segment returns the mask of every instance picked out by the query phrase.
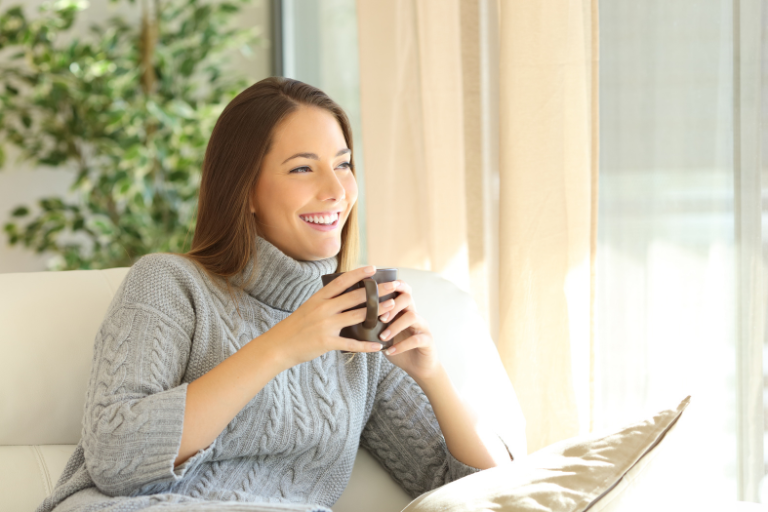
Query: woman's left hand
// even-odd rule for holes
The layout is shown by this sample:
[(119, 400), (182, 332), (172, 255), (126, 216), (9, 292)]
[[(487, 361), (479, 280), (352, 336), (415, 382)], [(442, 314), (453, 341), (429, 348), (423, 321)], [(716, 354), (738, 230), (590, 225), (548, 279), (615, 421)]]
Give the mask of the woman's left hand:
[(428, 324), (416, 311), (412, 295), (412, 288), (402, 280), (397, 280), (399, 286), (395, 289), (398, 293), (393, 309), (379, 318), (384, 322), (397, 318), (394, 322), (390, 324), (380, 337), (384, 342), (394, 337), (393, 345), (383, 352), (391, 362), (405, 371), (415, 380), (430, 378), (441, 366), (437, 356), (432, 334)]

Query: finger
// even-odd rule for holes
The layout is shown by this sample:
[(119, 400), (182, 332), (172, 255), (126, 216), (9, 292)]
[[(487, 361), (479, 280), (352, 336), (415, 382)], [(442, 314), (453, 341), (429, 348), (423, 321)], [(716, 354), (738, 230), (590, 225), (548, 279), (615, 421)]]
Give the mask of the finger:
[(420, 347), (428, 346), (431, 342), (431, 334), (424, 332), (418, 332), (396, 344), (388, 348), (385, 352), (386, 355), (400, 354)]
[(377, 352), (381, 350), (382, 346), (379, 342), (363, 342), (353, 339), (339, 336), (336, 340), (335, 345), (337, 350), (343, 350), (351, 352)]
[(381, 321), (385, 323), (389, 321), (391, 325), (393, 323), (397, 320), (402, 317), (403, 314), (409, 310), (407, 309), (396, 312), (389, 312), (388, 316), (387, 314), (381, 315), (387, 317), (387, 320), (383, 320)]
[(365, 267), (361, 267), (344, 273), (336, 278), (321, 289), (324, 298), (332, 298), (342, 294), (350, 287), (363, 279), (372, 275), (377, 271), (374, 265)]
[(413, 299), (412, 287), (409, 284), (402, 280), (398, 280), (399, 285), (397, 289), (399, 293), (406, 294), (410, 296), (411, 296), (411, 302), (415, 304), (415, 302)]
[(366, 291), (364, 288), (360, 288), (329, 299), (333, 304), (334, 313), (345, 311), (366, 302)]
[(395, 336), (404, 329), (415, 324), (418, 328), (418, 324), (419, 316), (412, 310), (406, 310), (406, 312), (386, 328), (386, 330), (381, 333), (379, 337), (382, 341), (386, 341)]
[(386, 312), (381, 311), (380, 321), (385, 322), (395, 318), (400, 311), (404, 310), (413, 303), (411, 294), (406, 293), (402, 292), (398, 292), (397, 296), (394, 300), (394, 307)]
[(334, 321), (334, 327), (341, 329), (341, 328), (362, 323), (366, 318), (367, 313), (366, 308), (358, 308), (360, 309), (355, 309), (334, 315), (333, 319)]
[(399, 289), (400, 281), (390, 281), (392, 282), (380, 283), (378, 286), (378, 292), (380, 297), (387, 295)]
[(402, 280), (394, 281), (398, 283), (395, 308), (387, 314), (386, 312), (379, 317), (382, 322), (393, 321), (401, 311), (405, 310), (410, 305), (415, 306), (415, 302), (412, 293), (412, 289), (410, 285)]
[(426, 346), (429, 342), (427, 333), (420, 332), (415, 334), (388, 348), (385, 352), (386, 355), (390, 355), (402, 353), (422, 346)]
[[(330, 300), (334, 303), (333, 305), (334, 313), (343, 312), (366, 302), (366, 292), (364, 288), (360, 288), (343, 294)], [(390, 310), (395, 304), (394, 299), (390, 299), (379, 303), (379, 314)]]

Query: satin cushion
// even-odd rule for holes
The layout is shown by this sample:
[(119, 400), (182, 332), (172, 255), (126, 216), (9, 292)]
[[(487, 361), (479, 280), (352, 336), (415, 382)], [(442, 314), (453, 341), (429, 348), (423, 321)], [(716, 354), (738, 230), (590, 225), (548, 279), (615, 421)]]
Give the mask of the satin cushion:
[(670, 436), (690, 401), (689, 395), (677, 407), (663, 410), (644, 420), (626, 426), (616, 431), (595, 433), (568, 439), (554, 444), (506, 465), (481, 471), (421, 495), (410, 503), (402, 512), (474, 512), (488, 510), (499, 512), (580, 512), (588, 509), (592, 512), (612, 512), (620, 510), (659, 510), (671, 510), (683, 503), (690, 505), (689, 493), (675, 492), (677, 483), (669, 479), (676, 459), (665, 454), (668, 445), (676, 443), (679, 438)]

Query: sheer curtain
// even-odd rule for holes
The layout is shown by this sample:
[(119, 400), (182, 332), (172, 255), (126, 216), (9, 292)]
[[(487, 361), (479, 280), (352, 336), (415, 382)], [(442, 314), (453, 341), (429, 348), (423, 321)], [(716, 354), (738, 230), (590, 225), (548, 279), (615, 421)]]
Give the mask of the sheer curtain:
[(595, 429), (621, 423), (688, 393), (694, 398), (689, 413), (695, 417), (691, 457), (701, 461), (699, 482), (714, 497), (758, 501), (760, 480), (765, 473), (763, 458), (763, 359), (765, 300), (761, 254), (760, 79), (763, 14), (759, 0), (701, 2), (697, 0), (612, 1), (600, 3), (601, 33), (601, 127), (599, 228), (598, 232), (595, 352)]
[[(471, 292), (486, 317), (527, 416), (530, 450), (575, 433), (610, 428), (638, 420), (691, 394), (688, 469), (698, 473), (699, 486), (714, 497), (768, 502), (764, 429), (767, 424), (763, 389), (766, 346), (768, 219), (765, 160), (768, 107), (764, 66), (767, 10), (760, 0), (687, 0), (607, 1), (599, 3), (599, 77), (597, 81), (597, 2), (513, 2), (489, 0), (394, 1), (357, 0), (364, 146), (366, 150), (370, 261), (380, 265), (403, 265), (436, 270)], [(570, 243), (535, 251), (565, 232), (573, 234), (598, 211), (596, 250), (577, 250), (589, 238), (581, 233)], [(593, 343), (589, 342), (589, 258), (596, 254)], [(599, 137), (599, 208), (585, 206), (598, 197), (589, 181), (596, 176), (596, 159), (573, 156), (596, 150)], [(546, 267), (558, 258), (569, 263), (554, 273)], [(566, 169), (582, 176), (568, 186)], [(599, 80), (599, 122), (594, 98)], [(390, 243), (404, 233), (408, 245)], [(562, 205), (578, 208), (569, 216)], [(558, 48), (584, 54), (558, 53)]]
[(595, 223), (594, 206), (597, 165), (597, 2), (593, 0), (518, 2), (479, 0), (357, 0), (363, 139), (366, 155), (369, 261), (380, 266), (404, 266), (436, 271), (471, 293), (486, 319), (525, 415), (529, 452), (589, 429), (591, 342), (591, 269)]

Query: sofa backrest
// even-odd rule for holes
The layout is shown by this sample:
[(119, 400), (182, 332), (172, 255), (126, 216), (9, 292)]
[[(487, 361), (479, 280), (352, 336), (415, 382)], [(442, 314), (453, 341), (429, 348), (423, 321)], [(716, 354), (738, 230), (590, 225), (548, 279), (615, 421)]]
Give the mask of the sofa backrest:
[[(3, 361), (0, 376), (0, 445), (75, 445), (80, 437), (83, 406), (92, 359), (93, 342), (114, 294), (127, 273), (127, 268), (100, 270), (0, 274), (0, 352)], [(401, 268), (398, 276), (412, 286), (417, 309), (430, 325), (436, 341), (439, 356), (460, 394), (471, 401), (483, 419), (493, 426), (516, 456), (526, 454), (525, 423), (519, 404), (484, 322), (472, 298), (453, 284), (434, 272)]]
[(127, 267), (107, 270), (97, 270), (0, 274), (0, 351), (3, 369), (0, 373), (0, 445), (76, 444), (80, 438), (82, 414), (95, 336), (115, 292), (127, 273)]

